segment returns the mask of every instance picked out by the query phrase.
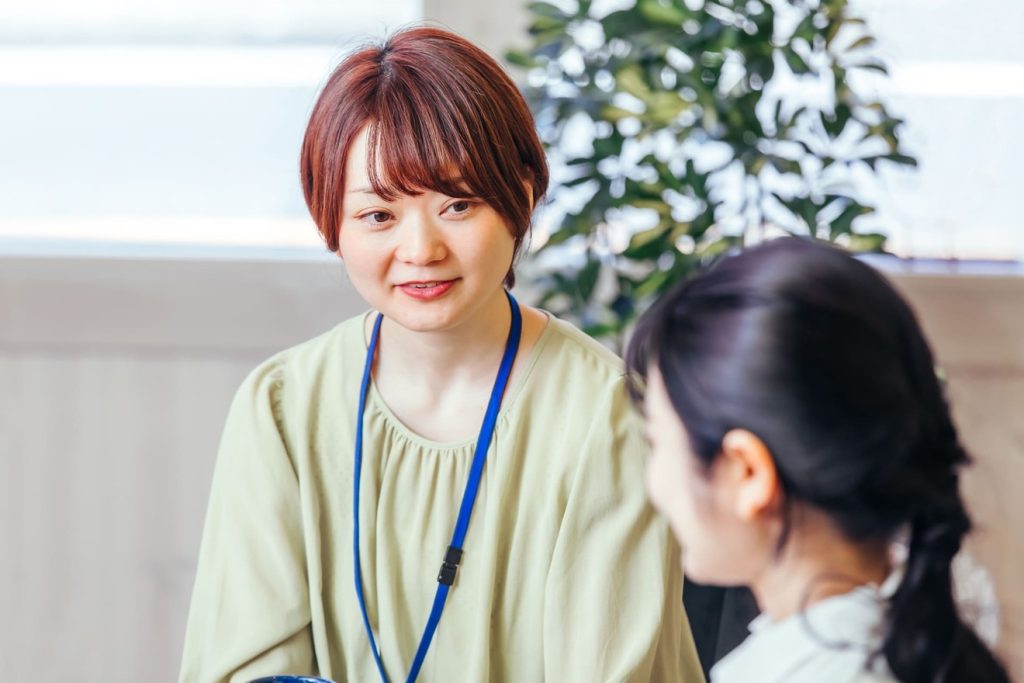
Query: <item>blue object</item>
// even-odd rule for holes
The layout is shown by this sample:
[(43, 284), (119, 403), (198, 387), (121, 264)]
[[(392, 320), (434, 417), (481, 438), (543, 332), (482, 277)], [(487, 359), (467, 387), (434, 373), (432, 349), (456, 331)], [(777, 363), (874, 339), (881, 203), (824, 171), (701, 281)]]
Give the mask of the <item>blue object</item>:
[(290, 675), (275, 675), (277, 676), (264, 677), (248, 682), (251, 683), (334, 683), (327, 679), (317, 677)]
[[(462, 553), (462, 548), (490, 444), (492, 440), (501, 402), (519, 346), (522, 324), (520, 311), (513, 296), (506, 292), (511, 311), (511, 322), (503, 356), (479, 434), (470, 471), (452, 538), (438, 575), (438, 585), (431, 611), (406, 682), (411, 683), (416, 680), (438, 624), (451, 586), (453, 584)], [(370, 381), (373, 361), (379, 338), (383, 316), (379, 313), (376, 319), (368, 348), (360, 392), (355, 443), (354, 486), (354, 571), (356, 592), (373, 655), (382, 681), (388, 683), (388, 679), (370, 623), (365, 603), (361, 576), (359, 520), (363, 430), (363, 418)]]

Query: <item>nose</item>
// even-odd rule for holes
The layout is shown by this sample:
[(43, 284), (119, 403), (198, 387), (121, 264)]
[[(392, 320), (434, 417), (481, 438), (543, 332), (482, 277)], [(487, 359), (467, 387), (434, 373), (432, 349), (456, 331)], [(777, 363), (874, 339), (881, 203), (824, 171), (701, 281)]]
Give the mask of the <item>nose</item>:
[(405, 216), (399, 225), (396, 234), (398, 242), (395, 253), (397, 259), (408, 264), (419, 266), (428, 265), (444, 259), (447, 255), (447, 248), (439, 227), (434, 222), (430, 216), (419, 213), (412, 213)]

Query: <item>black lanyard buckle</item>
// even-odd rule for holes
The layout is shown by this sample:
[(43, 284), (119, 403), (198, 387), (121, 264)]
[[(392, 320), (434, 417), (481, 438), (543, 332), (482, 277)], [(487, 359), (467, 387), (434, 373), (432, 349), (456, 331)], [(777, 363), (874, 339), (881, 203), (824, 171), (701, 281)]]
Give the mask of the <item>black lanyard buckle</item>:
[(462, 554), (462, 549), (449, 546), (446, 552), (445, 558), (441, 566), (437, 579), (439, 583), (449, 586), (453, 585)]

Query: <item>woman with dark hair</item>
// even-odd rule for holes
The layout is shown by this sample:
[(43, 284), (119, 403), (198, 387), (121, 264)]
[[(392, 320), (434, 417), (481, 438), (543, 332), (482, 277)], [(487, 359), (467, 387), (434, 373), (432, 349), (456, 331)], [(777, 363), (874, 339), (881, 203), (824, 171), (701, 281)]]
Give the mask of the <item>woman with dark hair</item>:
[(353, 286), (374, 310), (264, 362), (242, 384), (231, 408), (218, 457), (188, 626), (181, 681), (246, 681), (264, 674), (315, 674), (339, 680), (524, 681), (604, 681), (701, 680), (681, 604), (681, 574), (670, 533), (648, 505), (642, 492), (643, 426), (632, 414), (621, 361), (574, 328), (512, 298), (513, 264), (528, 232), (533, 208), (545, 193), (549, 172), (525, 101), (496, 62), (467, 41), (447, 32), (417, 27), (349, 55), (333, 73), (313, 109), (301, 152), (301, 178), (309, 209), (330, 250), (340, 255)]
[[(628, 362), (643, 398), (652, 453), (646, 477), (649, 495), (686, 549), (681, 564), (694, 581), (751, 587), (764, 613), (751, 625), (752, 636), (712, 669), (712, 683), (896, 681), (919, 683), (1009, 681), (1004, 669), (957, 612), (951, 585), (950, 565), (971, 525), (958, 489), (960, 469), (969, 461), (956, 433), (928, 345), (910, 308), (885, 279), (864, 263), (831, 246), (786, 237), (728, 257), (674, 289), (643, 317), (629, 346)], [(903, 536), (910, 551), (902, 562), (891, 550)]]

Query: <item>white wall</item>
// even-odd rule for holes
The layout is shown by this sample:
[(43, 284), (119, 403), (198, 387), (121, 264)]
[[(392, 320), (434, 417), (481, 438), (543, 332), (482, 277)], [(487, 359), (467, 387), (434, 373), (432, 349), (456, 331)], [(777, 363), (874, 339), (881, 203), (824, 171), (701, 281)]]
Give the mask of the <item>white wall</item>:
[(12, 680), (107, 682), (172, 680), (176, 676), (200, 532), (217, 442), (230, 397), (246, 373), (269, 353), (311, 336), (355, 312), (361, 307), (345, 284), (339, 263), (260, 263), (123, 260), (0, 258), (0, 437), (0, 670)]

